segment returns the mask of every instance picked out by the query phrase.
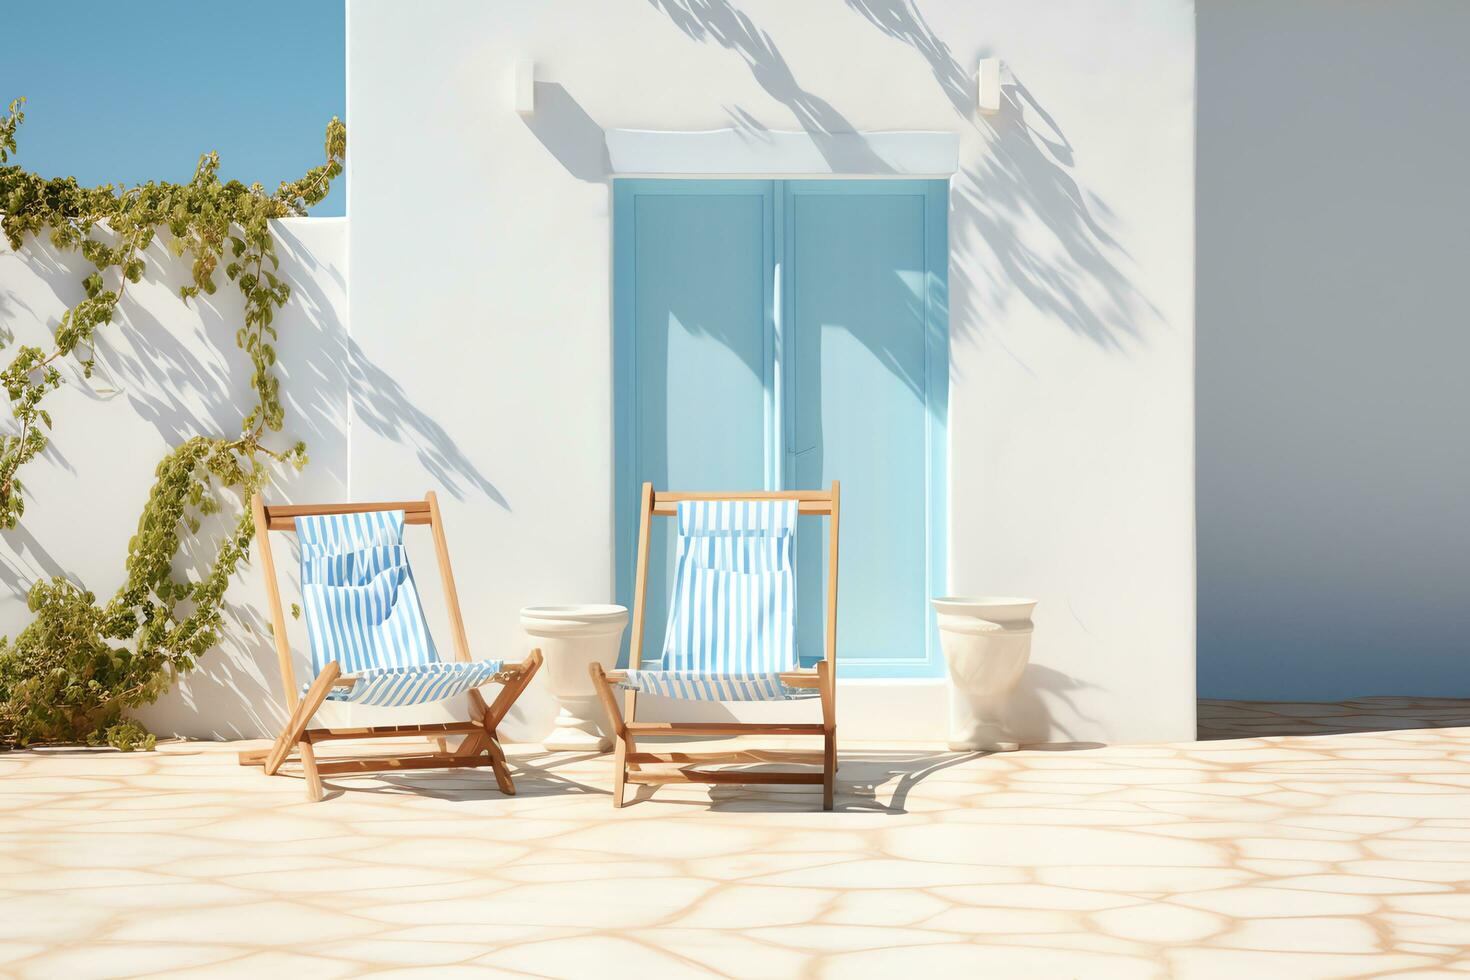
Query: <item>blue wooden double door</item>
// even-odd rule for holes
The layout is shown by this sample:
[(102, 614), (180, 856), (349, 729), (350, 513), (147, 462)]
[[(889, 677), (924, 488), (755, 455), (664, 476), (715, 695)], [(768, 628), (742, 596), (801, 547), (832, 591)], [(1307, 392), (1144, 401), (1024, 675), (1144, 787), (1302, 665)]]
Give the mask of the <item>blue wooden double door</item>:
[[(842, 483), (838, 645), (840, 674), (847, 677), (919, 677), (942, 673), (927, 598), (944, 590), (946, 401), (948, 365), (946, 183), (940, 180), (618, 180), (614, 182), (615, 411), (617, 578), (620, 602), (631, 602), (640, 484), (650, 480), (657, 489), (700, 490), (825, 488), (834, 478)], [(798, 646), (803, 663), (822, 657), (826, 519), (803, 518), (798, 538)], [(662, 648), (673, 550), (672, 520), (658, 520), (653, 530), (644, 655), (654, 658)]]

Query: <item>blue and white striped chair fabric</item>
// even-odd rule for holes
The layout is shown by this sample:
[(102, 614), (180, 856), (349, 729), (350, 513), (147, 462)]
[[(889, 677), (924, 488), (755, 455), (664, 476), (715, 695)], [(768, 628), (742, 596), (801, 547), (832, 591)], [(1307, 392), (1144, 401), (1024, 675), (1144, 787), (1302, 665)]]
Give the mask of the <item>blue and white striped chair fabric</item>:
[(660, 670), (627, 670), (622, 685), (642, 692), (689, 700), (746, 701), (784, 700), (815, 695), (817, 691), (789, 688), (781, 682), (780, 673), (797, 669), (795, 547), (798, 508), (795, 499), (680, 501), (677, 506), (677, 546), (673, 591)]
[(402, 706), (445, 700), (488, 682), (502, 667), (502, 661), (441, 662), (430, 637), (402, 538), (406, 513), (398, 510), (350, 514), (301, 516), (295, 520), (301, 551), (300, 577), (314, 672), (318, 674), (333, 660), (339, 663), (343, 675), (358, 678), (352, 688), (333, 688), (327, 699), (378, 706)]

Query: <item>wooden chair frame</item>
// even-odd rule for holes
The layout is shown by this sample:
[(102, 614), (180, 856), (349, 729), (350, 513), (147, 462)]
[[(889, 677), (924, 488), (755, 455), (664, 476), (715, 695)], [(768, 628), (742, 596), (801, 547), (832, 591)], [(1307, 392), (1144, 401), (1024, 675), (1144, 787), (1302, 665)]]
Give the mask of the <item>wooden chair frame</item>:
[[(495, 700), (488, 704), (477, 688), (469, 692), (471, 720), (461, 722), (345, 728), (309, 728), (310, 721), (334, 688), (351, 688), (356, 679), (342, 676), (337, 661), (327, 664), (302, 697), (298, 691), (269, 533), (273, 531), (295, 532), (295, 517), (403, 510), (407, 525), (428, 525), (433, 532), (439, 572), (446, 599), (456, 660), (472, 661), (436, 495), (431, 491), (420, 501), (266, 506), (258, 493), (251, 502), (288, 716), (287, 724), (271, 748), (239, 752), (239, 764), (262, 766), (266, 775), (276, 775), (295, 749), (301, 762), (309, 799), (316, 801), (323, 797), (321, 777), (332, 774), (491, 766), (500, 791), (513, 796), (515, 789), (498, 736), (498, 726), (542, 665), (541, 651), (534, 648), (522, 663), (507, 666), (493, 678), (504, 685)], [(325, 741), (394, 738), (422, 735), (437, 744), (438, 751), (409, 755), (379, 755), (316, 761), (314, 745)], [(464, 736), (453, 752), (447, 749), (447, 737)]]
[[(674, 783), (822, 785), (824, 811), (833, 809), (837, 759), (836, 736), (836, 651), (840, 486), (837, 480), (825, 491), (655, 492), (651, 483), (642, 484), (634, 602), (629, 660), (634, 666), (642, 662), (651, 519), (676, 515), (678, 501), (709, 500), (720, 501), (797, 500), (799, 514), (824, 515), (830, 517), (824, 656), (814, 671), (802, 670), (781, 673), (780, 678), (788, 687), (818, 690), (823, 718), (820, 724), (635, 722), (637, 691), (623, 690), (623, 709), (620, 713), (614, 688), (626, 675), (621, 671), (605, 671), (600, 664), (591, 664), (590, 674), (615, 736), (613, 806), (623, 807), (626, 783), (654, 785)], [(751, 735), (755, 734), (821, 736), (823, 751), (768, 750), (701, 753), (639, 752), (635, 739), (648, 736)], [(712, 770), (698, 767), (709, 764), (785, 762), (821, 766), (821, 772)], [(647, 772), (644, 765), (672, 764), (673, 771)]]

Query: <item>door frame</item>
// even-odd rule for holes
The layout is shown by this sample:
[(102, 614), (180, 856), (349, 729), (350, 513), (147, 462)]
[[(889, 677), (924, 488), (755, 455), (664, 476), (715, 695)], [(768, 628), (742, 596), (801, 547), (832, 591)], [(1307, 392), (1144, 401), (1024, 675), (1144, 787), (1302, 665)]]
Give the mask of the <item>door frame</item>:
[[(789, 436), (784, 399), (792, 381), (793, 359), (783, 356), (784, 327), (793, 321), (795, 271), (783, 249), (794, 233), (792, 198), (806, 194), (911, 193), (924, 198), (925, 457), (927, 557), (925, 591), (930, 598), (947, 592), (949, 320), (948, 307), (948, 178), (861, 178), (817, 177), (786, 180), (765, 178), (614, 177), (612, 181), (613, 429), (613, 524), (616, 597), (626, 603), (632, 595), (637, 525), (624, 517), (636, 513), (639, 498), (638, 465), (639, 399), (630, 396), (637, 388), (634, 276), (636, 261), (635, 217), (639, 195), (749, 195), (763, 198), (764, 328), (764, 425), (766, 437), (763, 489), (782, 489)], [(842, 673), (849, 678), (931, 678), (943, 675), (936, 620), (925, 608), (924, 658), (843, 660)], [(619, 661), (627, 664), (627, 637)]]

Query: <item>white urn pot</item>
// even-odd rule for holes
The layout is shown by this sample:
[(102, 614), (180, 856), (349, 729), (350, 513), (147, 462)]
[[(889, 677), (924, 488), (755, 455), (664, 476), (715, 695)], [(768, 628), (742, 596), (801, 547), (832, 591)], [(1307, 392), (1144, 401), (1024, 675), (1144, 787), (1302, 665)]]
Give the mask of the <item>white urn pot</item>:
[(936, 598), (931, 601), (937, 613), (939, 634), (949, 676), (950, 711), (949, 748), (955, 751), (1015, 751), (1019, 743), (1005, 730), (1004, 705), (1020, 678), (1029, 660), (1033, 627), (1030, 617), (1037, 601), (1023, 598), (982, 596)]
[(619, 651), (622, 633), (628, 621), (628, 611), (622, 605), (581, 605), (532, 606), (521, 609), (521, 622), (533, 645), (541, 649), (544, 659), (542, 674), (560, 709), (552, 733), (542, 742), (546, 749), (560, 751), (608, 751), (612, 746), (612, 738), (603, 732), (601, 717), (603, 713), (589, 674), (590, 664), (596, 662), (611, 671)]

